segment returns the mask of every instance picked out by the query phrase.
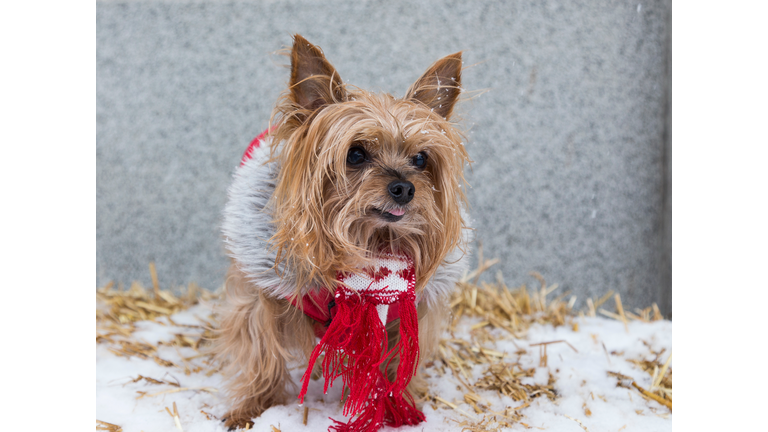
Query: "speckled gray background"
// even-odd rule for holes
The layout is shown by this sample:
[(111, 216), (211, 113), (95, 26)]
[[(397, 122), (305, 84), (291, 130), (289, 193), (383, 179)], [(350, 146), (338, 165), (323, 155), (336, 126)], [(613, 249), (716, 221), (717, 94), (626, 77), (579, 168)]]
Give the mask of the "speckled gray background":
[(138, 280), (150, 284), (147, 262), (155, 261), (162, 285), (195, 281), (208, 288), (220, 286), (227, 264), (218, 233), (229, 179), (249, 141), (265, 128), (275, 101), (287, 82), (286, 59), (274, 51), (290, 45), (292, 33), (299, 33), (321, 47), (347, 83), (400, 95), (436, 59), (462, 49), (465, 53), (464, 88), (486, 92), (462, 104), (460, 110), (468, 135), (467, 147), (475, 162), (469, 175), (471, 211), (486, 257), (497, 257), (508, 285), (536, 284), (529, 271), (536, 271), (579, 296), (579, 302), (612, 289), (621, 292), (626, 307), (646, 306), (655, 300), (667, 315), (671, 313), (671, 188), (670, 153), (671, 1), (423, 1), (343, 1), (302, 1), (284, 2), (134, 2), (99, 1), (97, 7), (97, 283)]

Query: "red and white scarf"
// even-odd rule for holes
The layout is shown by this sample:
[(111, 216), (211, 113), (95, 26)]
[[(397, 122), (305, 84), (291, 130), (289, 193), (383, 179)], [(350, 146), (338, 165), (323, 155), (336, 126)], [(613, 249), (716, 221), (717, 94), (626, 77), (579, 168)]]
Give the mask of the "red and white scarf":
[[(321, 353), (326, 352), (322, 364), (323, 375), (325, 379), (324, 393), (338, 376), (342, 376), (345, 393), (349, 389), (349, 393), (342, 414), (354, 416), (347, 424), (334, 420), (335, 424), (329, 430), (340, 431), (376, 431), (383, 425), (395, 427), (403, 425), (415, 425), (425, 420), (424, 415), (415, 406), (413, 398), (406, 388), (416, 371), (419, 359), (418, 318), (415, 303), (415, 271), (412, 260), (407, 256), (385, 252), (380, 255), (374, 268), (355, 273), (338, 275), (339, 284), (334, 297), (336, 312), (320, 342), (313, 351), (306, 371), (302, 379), (303, 383), (299, 398), (302, 403), (307, 390), (313, 366)], [(400, 340), (392, 349), (388, 349), (388, 338), (386, 328), (388, 310), (393, 304), (399, 307), (399, 327)], [(384, 372), (395, 357), (399, 357), (395, 382), (390, 382)]]

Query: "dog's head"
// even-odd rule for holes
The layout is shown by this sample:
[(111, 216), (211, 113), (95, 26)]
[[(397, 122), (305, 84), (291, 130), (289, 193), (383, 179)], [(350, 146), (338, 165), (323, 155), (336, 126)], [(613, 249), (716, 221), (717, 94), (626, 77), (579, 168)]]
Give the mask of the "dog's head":
[(384, 248), (405, 252), (413, 258), (418, 275), (417, 292), (435, 271), (449, 252), (462, 245), (462, 230), (466, 229), (461, 210), (465, 204), (463, 168), (469, 161), (460, 133), (449, 119), (461, 91), (461, 53), (450, 55), (436, 62), (408, 90), (401, 100), (387, 94), (374, 94), (347, 86), (319, 48), (296, 34), (291, 52), (291, 75), (289, 88), (280, 101), (275, 111), (272, 153), (280, 168), (272, 201), (276, 232), (270, 243), (277, 249), (277, 262), (285, 260), (302, 282), (316, 281), (330, 288), (335, 285), (336, 271), (347, 272), (365, 266), (376, 253)]

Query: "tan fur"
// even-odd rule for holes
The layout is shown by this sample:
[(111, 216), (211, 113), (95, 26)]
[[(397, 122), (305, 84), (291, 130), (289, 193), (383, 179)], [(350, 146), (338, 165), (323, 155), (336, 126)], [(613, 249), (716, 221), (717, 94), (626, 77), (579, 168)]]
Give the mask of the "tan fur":
[[(407, 388), (417, 401), (417, 406), (421, 405), (419, 400), (425, 397), (428, 389), (426, 380), (423, 375), (423, 364), (434, 357), (438, 353), (440, 336), (451, 310), (447, 304), (440, 308), (428, 309), (425, 304), (421, 303), (418, 308), (419, 322), (419, 339), (420, 361), (416, 373), (412, 378)], [(387, 324), (388, 338), (388, 348), (392, 349), (399, 341), (400, 337), (398, 331), (399, 319)], [(390, 381), (394, 381), (399, 363), (399, 358), (393, 358), (387, 370), (387, 375)]]
[(224, 375), (228, 377), (227, 388), (233, 407), (225, 417), (227, 426), (244, 427), (247, 421), (258, 416), (269, 407), (287, 402), (288, 393), (285, 385), (293, 385), (287, 369), (287, 362), (306, 359), (315, 345), (315, 337), (312, 327), (312, 320), (285, 300), (267, 296), (259, 288), (252, 286), (234, 264), (230, 268), (225, 287), (226, 307), (221, 312), (222, 319), (212, 349), (221, 364)]
[[(383, 245), (400, 248), (414, 259), (418, 278), (417, 293), (434, 273), (448, 252), (461, 245), (462, 230), (467, 228), (460, 215), (460, 206), (465, 202), (463, 168), (469, 159), (456, 126), (440, 114), (449, 114), (458, 94), (461, 67), (460, 52), (435, 63), (408, 91), (409, 98), (398, 99), (386, 94), (374, 94), (343, 85), (338, 74), (317, 49), (302, 54), (310, 57), (309, 63), (319, 65), (316, 73), (291, 84), (291, 90), (282, 97), (273, 120), (278, 125), (274, 135), (273, 157), (287, 169), (281, 170), (273, 198), (277, 231), (271, 242), (277, 250), (277, 261), (285, 260), (298, 276), (299, 287), (312, 282), (334, 291), (336, 271), (350, 272), (360, 267)], [(399, 172), (416, 186), (416, 198), (407, 206), (408, 218), (396, 224), (386, 224), (370, 212), (373, 207), (385, 210), (393, 205), (386, 192), (385, 186), (394, 179), (392, 172)], [(362, 172), (346, 169), (347, 150), (353, 145), (360, 145), (377, 158), (375, 166)], [(429, 156), (428, 168), (418, 173), (409, 165), (409, 158), (424, 150)], [(309, 42), (297, 36), (292, 55), (293, 70), (300, 69), (302, 51)], [(313, 97), (307, 97), (304, 85), (321, 90)], [(307, 108), (300, 102), (312, 99)], [(440, 82), (439, 73), (449, 75)]]
[[(291, 77), (288, 91), (280, 98), (271, 122), (277, 126), (273, 134), (272, 158), (281, 167), (270, 203), (277, 232), (270, 241), (280, 261), (297, 277), (296, 296), (303, 287), (311, 285), (336, 290), (336, 272), (352, 272), (366, 265), (382, 247), (403, 251), (413, 258), (417, 275), (416, 292), (418, 296), (450, 251), (464, 247), (462, 230), (467, 229), (460, 210), (465, 205), (463, 167), (470, 161), (462, 143), (462, 137), (450, 117), (460, 92), (461, 52), (437, 61), (408, 91), (402, 100), (386, 94), (374, 94), (345, 85), (319, 49), (297, 34), (291, 53)], [(226, 286), (226, 308), (215, 348), (229, 378), (227, 389), (234, 405), (226, 420), (228, 426), (242, 426), (271, 406), (285, 402), (291, 382), (285, 363), (292, 360), (306, 360), (315, 343), (311, 320), (284, 299), (271, 298), (245, 278), (234, 261)], [(448, 305), (428, 310), (423, 301), (419, 306), (419, 335), (422, 361), (435, 353)], [(387, 193), (387, 185), (395, 180), (408, 181), (416, 187), (413, 200), (398, 206)], [(346, 159), (350, 147), (363, 147), (372, 160), (364, 168), (348, 166)], [(418, 372), (408, 388), (418, 397), (426, 393), (426, 382)], [(396, 208), (407, 211), (398, 223), (382, 219), (381, 212)], [(413, 167), (412, 158), (421, 151), (427, 154), (427, 165), (424, 170)], [(399, 340), (396, 323), (389, 323), (390, 345)], [(392, 378), (398, 359), (394, 359), (387, 372)]]

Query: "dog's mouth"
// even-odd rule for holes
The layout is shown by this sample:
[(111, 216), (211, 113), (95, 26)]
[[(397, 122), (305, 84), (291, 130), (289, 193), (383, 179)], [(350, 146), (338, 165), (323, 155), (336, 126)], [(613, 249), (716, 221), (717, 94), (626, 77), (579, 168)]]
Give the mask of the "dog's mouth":
[(386, 210), (383, 210), (376, 208), (373, 210), (383, 219), (389, 222), (396, 222), (402, 219), (406, 213), (405, 209), (399, 208), (394, 208)]

